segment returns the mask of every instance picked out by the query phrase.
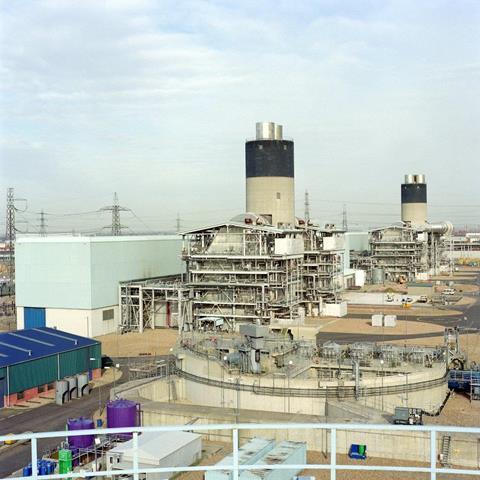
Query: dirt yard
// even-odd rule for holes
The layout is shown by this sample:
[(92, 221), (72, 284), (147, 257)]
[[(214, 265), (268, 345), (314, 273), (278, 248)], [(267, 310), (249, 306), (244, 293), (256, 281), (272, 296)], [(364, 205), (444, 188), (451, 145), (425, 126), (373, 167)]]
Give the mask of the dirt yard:
[(461, 314), (461, 311), (454, 309), (454, 305), (452, 308), (438, 308), (434, 307), (430, 308), (418, 308), (414, 307), (410, 308), (406, 308), (383, 305), (348, 305), (348, 314), (374, 314), (383, 312), (387, 314), (392, 314), (397, 315), (400, 317), (406, 317), (439, 316), (448, 316)]
[(437, 332), (443, 336), (444, 327), (430, 323), (425, 322), (413, 321), (397, 320), (397, 325), (394, 327), (371, 327), (371, 319), (364, 319), (343, 317), (345, 318), (327, 319), (320, 318), (318, 323), (311, 323), (318, 325), (319, 329), (322, 333), (347, 333), (381, 335), (417, 334), (432, 333)]
[(165, 355), (169, 353), (171, 348), (175, 345), (178, 337), (178, 333), (177, 329), (147, 329), (142, 334), (136, 333), (129, 333), (121, 335), (115, 333), (96, 337), (96, 339), (102, 342), (102, 352), (108, 356), (119, 357), (138, 356), (143, 354), (158, 355)]
[(427, 424), (450, 425), (470, 427), (480, 427), (480, 402), (476, 401), (471, 402), (468, 398), (460, 393), (453, 393), (449, 398), (444, 408), (439, 416), (435, 417), (424, 417), (424, 423)]

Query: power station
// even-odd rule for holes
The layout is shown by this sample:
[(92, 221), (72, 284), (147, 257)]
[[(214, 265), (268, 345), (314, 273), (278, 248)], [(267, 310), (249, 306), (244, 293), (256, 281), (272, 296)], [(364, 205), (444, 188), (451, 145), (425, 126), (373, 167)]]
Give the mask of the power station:
[(245, 152), (246, 178), (246, 213), (239, 214), (230, 220), (184, 232), (182, 255), (186, 268), (184, 281), (148, 280), (122, 283), (120, 290), (121, 327), (123, 331), (138, 330), (160, 326), (178, 325), (183, 332), (205, 328), (205, 323), (215, 323), (232, 332), (239, 323), (259, 323), (265, 325), (282, 325), (303, 324), (305, 316), (331, 315), (340, 317), (346, 315), (346, 303), (342, 301), (344, 261), (344, 232), (330, 225), (323, 229), (295, 216), (294, 185), (294, 142), (283, 138), (283, 127), (272, 122), (256, 123), (256, 140), (246, 141)]

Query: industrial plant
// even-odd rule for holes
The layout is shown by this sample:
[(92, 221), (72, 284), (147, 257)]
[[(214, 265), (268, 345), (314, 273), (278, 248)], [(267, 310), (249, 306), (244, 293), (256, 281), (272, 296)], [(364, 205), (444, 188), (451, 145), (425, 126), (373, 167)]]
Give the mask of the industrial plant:
[[(0, 398), (5, 408), (19, 407), (52, 392), (60, 409), (100, 392), (95, 414), (66, 419), (67, 437), (36, 462), (35, 458), (21, 468), (22, 477), (81, 471), (109, 471), (105, 478), (135, 474), (139, 468), (147, 479), (168, 479), (182, 472), (181, 467), (212, 466), (202, 477), (210, 480), (234, 478), (230, 465), (236, 465), (241, 478), (300, 479), (309, 452), (345, 455), (353, 461), (374, 458), (428, 462), (437, 451), (441, 467), (477, 468), (477, 440), (460, 433), (427, 432), (425, 424), (440, 416), (455, 391), (476, 404), (480, 398), (480, 371), (460, 339), (465, 329), (448, 320), (435, 327), (436, 342), (408, 341), (409, 309), (428, 314), (440, 298), (446, 306), (463, 298), (445, 279), (452, 279), (459, 251), (475, 251), (476, 236), (453, 237), (453, 225), (448, 221), (430, 222), (427, 213), (427, 187), (425, 174), (406, 175), (400, 187), (399, 221), (380, 228), (353, 232), (330, 223), (323, 225), (295, 212), (295, 168), (294, 141), (283, 138), (283, 126), (270, 122), (258, 122), (255, 139), (245, 141), (245, 211), (225, 220), (169, 235), (122, 235), (119, 228), (114, 236), (28, 236), (17, 238), (15, 251), (16, 331), (0, 334)], [(155, 330), (179, 332), (167, 352), (149, 351), (147, 335)], [(261, 429), (261, 424), (287, 425), (291, 423), (323, 425), (323, 433)], [(123, 380), (110, 388), (102, 403), (102, 375), (109, 371), (122, 372)], [(216, 425), (241, 425), (244, 437), (232, 441)], [(114, 337), (118, 348), (113, 360), (101, 353), (106, 337)], [(365, 428), (342, 429), (336, 445), (327, 425), (362, 424)], [(131, 360), (127, 355), (127, 338), (136, 340), (138, 354)], [(354, 331), (368, 319), (367, 334)], [(120, 225), (118, 210), (111, 224)], [(339, 328), (353, 320), (351, 330)], [(338, 331), (324, 330), (330, 325), (339, 326)], [(366, 297), (364, 309), (356, 302)], [(158, 426), (174, 430), (153, 430)]]

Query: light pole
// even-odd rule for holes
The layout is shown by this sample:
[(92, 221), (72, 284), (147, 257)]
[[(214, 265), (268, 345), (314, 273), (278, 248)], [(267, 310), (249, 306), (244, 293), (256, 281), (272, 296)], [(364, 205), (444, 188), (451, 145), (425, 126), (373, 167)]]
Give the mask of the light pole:
[[(101, 388), (102, 387), (98, 386), (99, 398), (99, 418), (101, 415)], [(98, 359), (94, 357), (90, 357), (89, 359), (91, 362), (96, 360)], [(105, 369), (109, 369), (109, 367), (105, 367)]]
[(291, 369), (293, 364), (293, 360), (289, 360), (288, 365), (288, 413), (290, 413), (290, 381)]
[(114, 382), (113, 393), (115, 397), (116, 393), (115, 395), (116, 385), (116, 377), (117, 369), (121, 368), (120, 367), (120, 363), (119, 365), (118, 363), (114, 365), (115, 367), (115, 369), (113, 371), (114, 379), (113, 377)]
[(223, 360), (224, 364), (222, 366), (222, 382), (221, 403), (223, 408), (225, 408), (225, 395), (224, 378), (226, 363), (228, 358), (225, 354), (225, 356), (223, 356)]
[(468, 355), (469, 349), (469, 340), (468, 323), (468, 317), (464, 316), (463, 319), (465, 322), (466, 343), (466, 363), (468, 363), (469, 353)]
[(173, 351), (173, 348), (170, 348), (169, 351), (169, 355), (167, 359), (167, 373), (168, 393), (168, 400), (170, 404), (171, 398), (171, 394), (170, 375), (170, 363), (171, 359), (170, 357)]
[(382, 357), (380, 360), (380, 362), (382, 371), (381, 380), (381, 406), (382, 412), (384, 409), (384, 390), (383, 392), (384, 384), (384, 361)]
[(406, 405), (408, 408), (408, 377), (409, 373), (407, 372), (405, 373), (406, 377)]

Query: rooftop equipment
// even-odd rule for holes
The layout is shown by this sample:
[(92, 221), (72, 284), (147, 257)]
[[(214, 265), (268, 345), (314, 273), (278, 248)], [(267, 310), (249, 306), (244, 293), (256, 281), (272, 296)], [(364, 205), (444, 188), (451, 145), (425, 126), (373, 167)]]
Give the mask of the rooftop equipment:
[[(238, 465), (249, 465), (257, 463), (261, 457), (273, 449), (275, 445), (275, 441), (262, 438), (253, 438), (240, 447), (238, 451)], [(205, 474), (205, 480), (228, 480), (233, 478), (233, 472), (228, 470), (223, 470), (219, 471), (207, 471)], [(229, 454), (219, 461), (215, 466), (227, 465), (229, 466), (233, 464), (233, 454)]]

